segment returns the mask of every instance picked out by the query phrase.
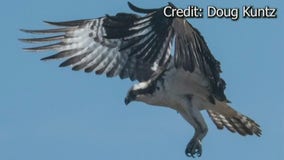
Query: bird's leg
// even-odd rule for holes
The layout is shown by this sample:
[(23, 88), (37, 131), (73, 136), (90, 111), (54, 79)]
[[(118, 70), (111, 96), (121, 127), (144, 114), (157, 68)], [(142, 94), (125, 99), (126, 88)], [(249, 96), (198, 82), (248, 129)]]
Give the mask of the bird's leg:
[(199, 136), (195, 136), (198, 134), (202, 134), (202, 132), (200, 132), (196, 130), (195, 129), (195, 134), (192, 139), (191, 139), (187, 145), (186, 149), (185, 150), (185, 154), (189, 157), (195, 157), (195, 153), (199, 158), (202, 154), (202, 146), (201, 142), (202, 138)]
[(185, 120), (191, 124), (194, 127), (195, 131), (193, 138), (189, 141), (185, 150), (185, 154), (190, 157), (195, 157), (196, 154), (199, 158), (201, 156), (202, 152), (202, 146), (201, 142), (204, 137), (206, 136), (208, 129), (206, 124), (198, 108), (189, 104), (186, 108), (184, 112), (181, 112), (181, 114)]

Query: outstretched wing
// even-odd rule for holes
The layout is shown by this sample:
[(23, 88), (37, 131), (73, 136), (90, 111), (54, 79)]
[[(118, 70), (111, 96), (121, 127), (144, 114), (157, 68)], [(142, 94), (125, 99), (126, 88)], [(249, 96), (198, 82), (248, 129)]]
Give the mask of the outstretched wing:
[(71, 66), (73, 70), (83, 70), (86, 72), (90, 72), (95, 71), (96, 74), (105, 74), (109, 77), (117, 76), (118, 75), (122, 78), (129, 78), (132, 80), (144, 81), (149, 79), (151, 75), (165, 65), (170, 58), (170, 37), (172, 37), (172, 31), (166, 30), (161, 30), (159, 34), (152, 31), (158, 28), (152, 24), (152, 18), (157, 16), (149, 15), (144, 17), (140, 17), (134, 14), (119, 13), (114, 16), (107, 16), (95, 19), (80, 20), (63, 22), (46, 22), (46, 23), (57, 26), (57, 28), (44, 30), (22, 30), (22, 31), (35, 34), (54, 34), (51, 36), (40, 38), (20, 39), (25, 42), (38, 43), (48, 43), (39, 47), (25, 48), (25, 50), (32, 51), (39, 51), (56, 50), (57, 53), (41, 59), (45, 60), (65, 58), (65, 61), (60, 64), (60, 67)]
[[(184, 18), (168, 18), (164, 16), (164, 7), (157, 9), (145, 9), (139, 8), (128, 2), (130, 8), (135, 12), (147, 14), (143, 17), (134, 14), (120, 13), (114, 16), (107, 16), (96, 19), (62, 22), (46, 22), (61, 27), (59, 28), (44, 30), (24, 30), (22, 31), (33, 33), (55, 33), (55, 36), (41, 38), (21, 39), (26, 42), (50, 42), (57, 41), (57, 43), (26, 49), (31, 51), (54, 50), (58, 51), (57, 54), (43, 58), (43, 60), (63, 58), (68, 59), (59, 65), (63, 67), (71, 65), (73, 70), (79, 70), (83, 69), (87, 72), (95, 71), (98, 75), (104, 73), (110, 77), (118, 75), (122, 78), (129, 78), (132, 80), (144, 81), (149, 79), (153, 73), (165, 68), (171, 58), (170, 51), (172, 41), (175, 40), (175, 49), (174, 62), (176, 68), (182, 68), (187, 71), (192, 72), (198, 69), (210, 83), (211, 94), (220, 101), (227, 101), (226, 97), (224, 94), (225, 84), (224, 80), (220, 78), (220, 64), (213, 56), (207, 46), (205, 41), (197, 29), (193, 28)], [(175, 8), (174, 4), (168, 3), (173, 8)]]

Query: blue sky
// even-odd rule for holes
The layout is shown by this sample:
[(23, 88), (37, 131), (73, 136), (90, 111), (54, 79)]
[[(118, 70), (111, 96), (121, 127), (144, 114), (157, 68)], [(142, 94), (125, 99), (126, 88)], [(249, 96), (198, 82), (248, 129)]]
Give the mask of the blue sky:
[[(48, 27), (41, 20), (60, 21), (100, 17), (107, 13), (114, 14), (120, 11), (125, 12), (130, 12), (125, 1), (108, 0), (102, 1), (89, 0), (71, 1), (64, 0), (58, 1), (54, 0), (44, 1), (29, 0), (19, 1), (11, 0), (4, 3), (0, 6), (1, 28), (0, 33), (2, 41), (1, 49), (0, 70), (1, 75), (0, 92), (0, 160), (78, 160), (109, 159), (122, 160), (133, 159), (137, 160), (176, 159), (188, 159), (184, 154), (184, 150), (194, 131), (175, 111), (169, 109), (149, 106), (141, 103), (133, 103), (126, 107), (124, 103), (124, 98), (128, 89), (133, 83), (128, 80), (122, 80), (118, 78), (108, 79), (103, 76), (72, 71), (68, 68), (58, 68), (59, 61), (43, 62), (38, 60), (49, 53), (38, 54), (25, 52), (20, 49), (27, 46), (16, 39), (30, 36), (19, 31), (20, 28), (39, 29)], [(183, 8), (193, 4), (206, 9), (208, 4), (220, 7), (236, 7), (240, 8), (244, 5), (253, 5), (257, 7), (278, 7), (278, 19), (242, 19), (236, 21), (215, 18), (211, 19), (188, 19), (192, 24), (199, 29), (205, 38), (213, 54), (222, 64), (222, 76), (227, 82), (226, 94), (231, 101), (234, 108), (256, 120), (261, 126), (263, 130), (263, 137), (242, 137), (225, 130), (219, 131), (204, 112), (209, 127), (209, 131), (203, 142), (203, 155), (200, 159), (237, 160), (242, 159), (275, 160), (284, 158), (284, 121), (283, 117), (284, 111), (283, 103), (284, 95), (284, 62), (284, 40), (283, 1), (278, 0), (244, 1), (219, 1), (215, 0), (189, 1), (171, 1), (176, 5)], [(158, 7), (165, 5), (167, 1), (144, 2), (132, 0), (133, 3), (145, 8)]]

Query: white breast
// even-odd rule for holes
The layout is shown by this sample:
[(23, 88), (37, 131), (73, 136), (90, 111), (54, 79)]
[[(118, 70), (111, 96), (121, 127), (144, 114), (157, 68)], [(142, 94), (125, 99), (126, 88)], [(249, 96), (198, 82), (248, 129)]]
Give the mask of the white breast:
[(152, 105), (169, 107), (178, 111), (180, 110), (179, 102), (187, 96), (192, 95), (192, 102), (196, 105), (201, 109), (204, 109), (205, 105), (207, 105), (207, 99), (209, 95), (208, 89), (209, 83), (207, 79), (197, 70), (193, 72), (186, 71), (182, 69), (177, 69), (174, 67), (169, 67), (170, 69), (165, 72), (163, 76), (162, 75), (163, 80), (159, 80), (157, 84), (158, 89), (151, 95), (147, 95), (139, 97), (139, 100)]

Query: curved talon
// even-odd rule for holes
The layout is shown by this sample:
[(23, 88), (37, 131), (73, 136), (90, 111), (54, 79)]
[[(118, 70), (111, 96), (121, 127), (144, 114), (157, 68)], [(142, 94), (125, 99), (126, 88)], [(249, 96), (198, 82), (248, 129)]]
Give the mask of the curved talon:
[(202, 154), (202, 148), (201, 141), (198, 139), (192, 139), (188, 144), (186, 148), (185, 153), (188, 157), (193, 157), (194, 159), (196, 154), (199, 158)]

